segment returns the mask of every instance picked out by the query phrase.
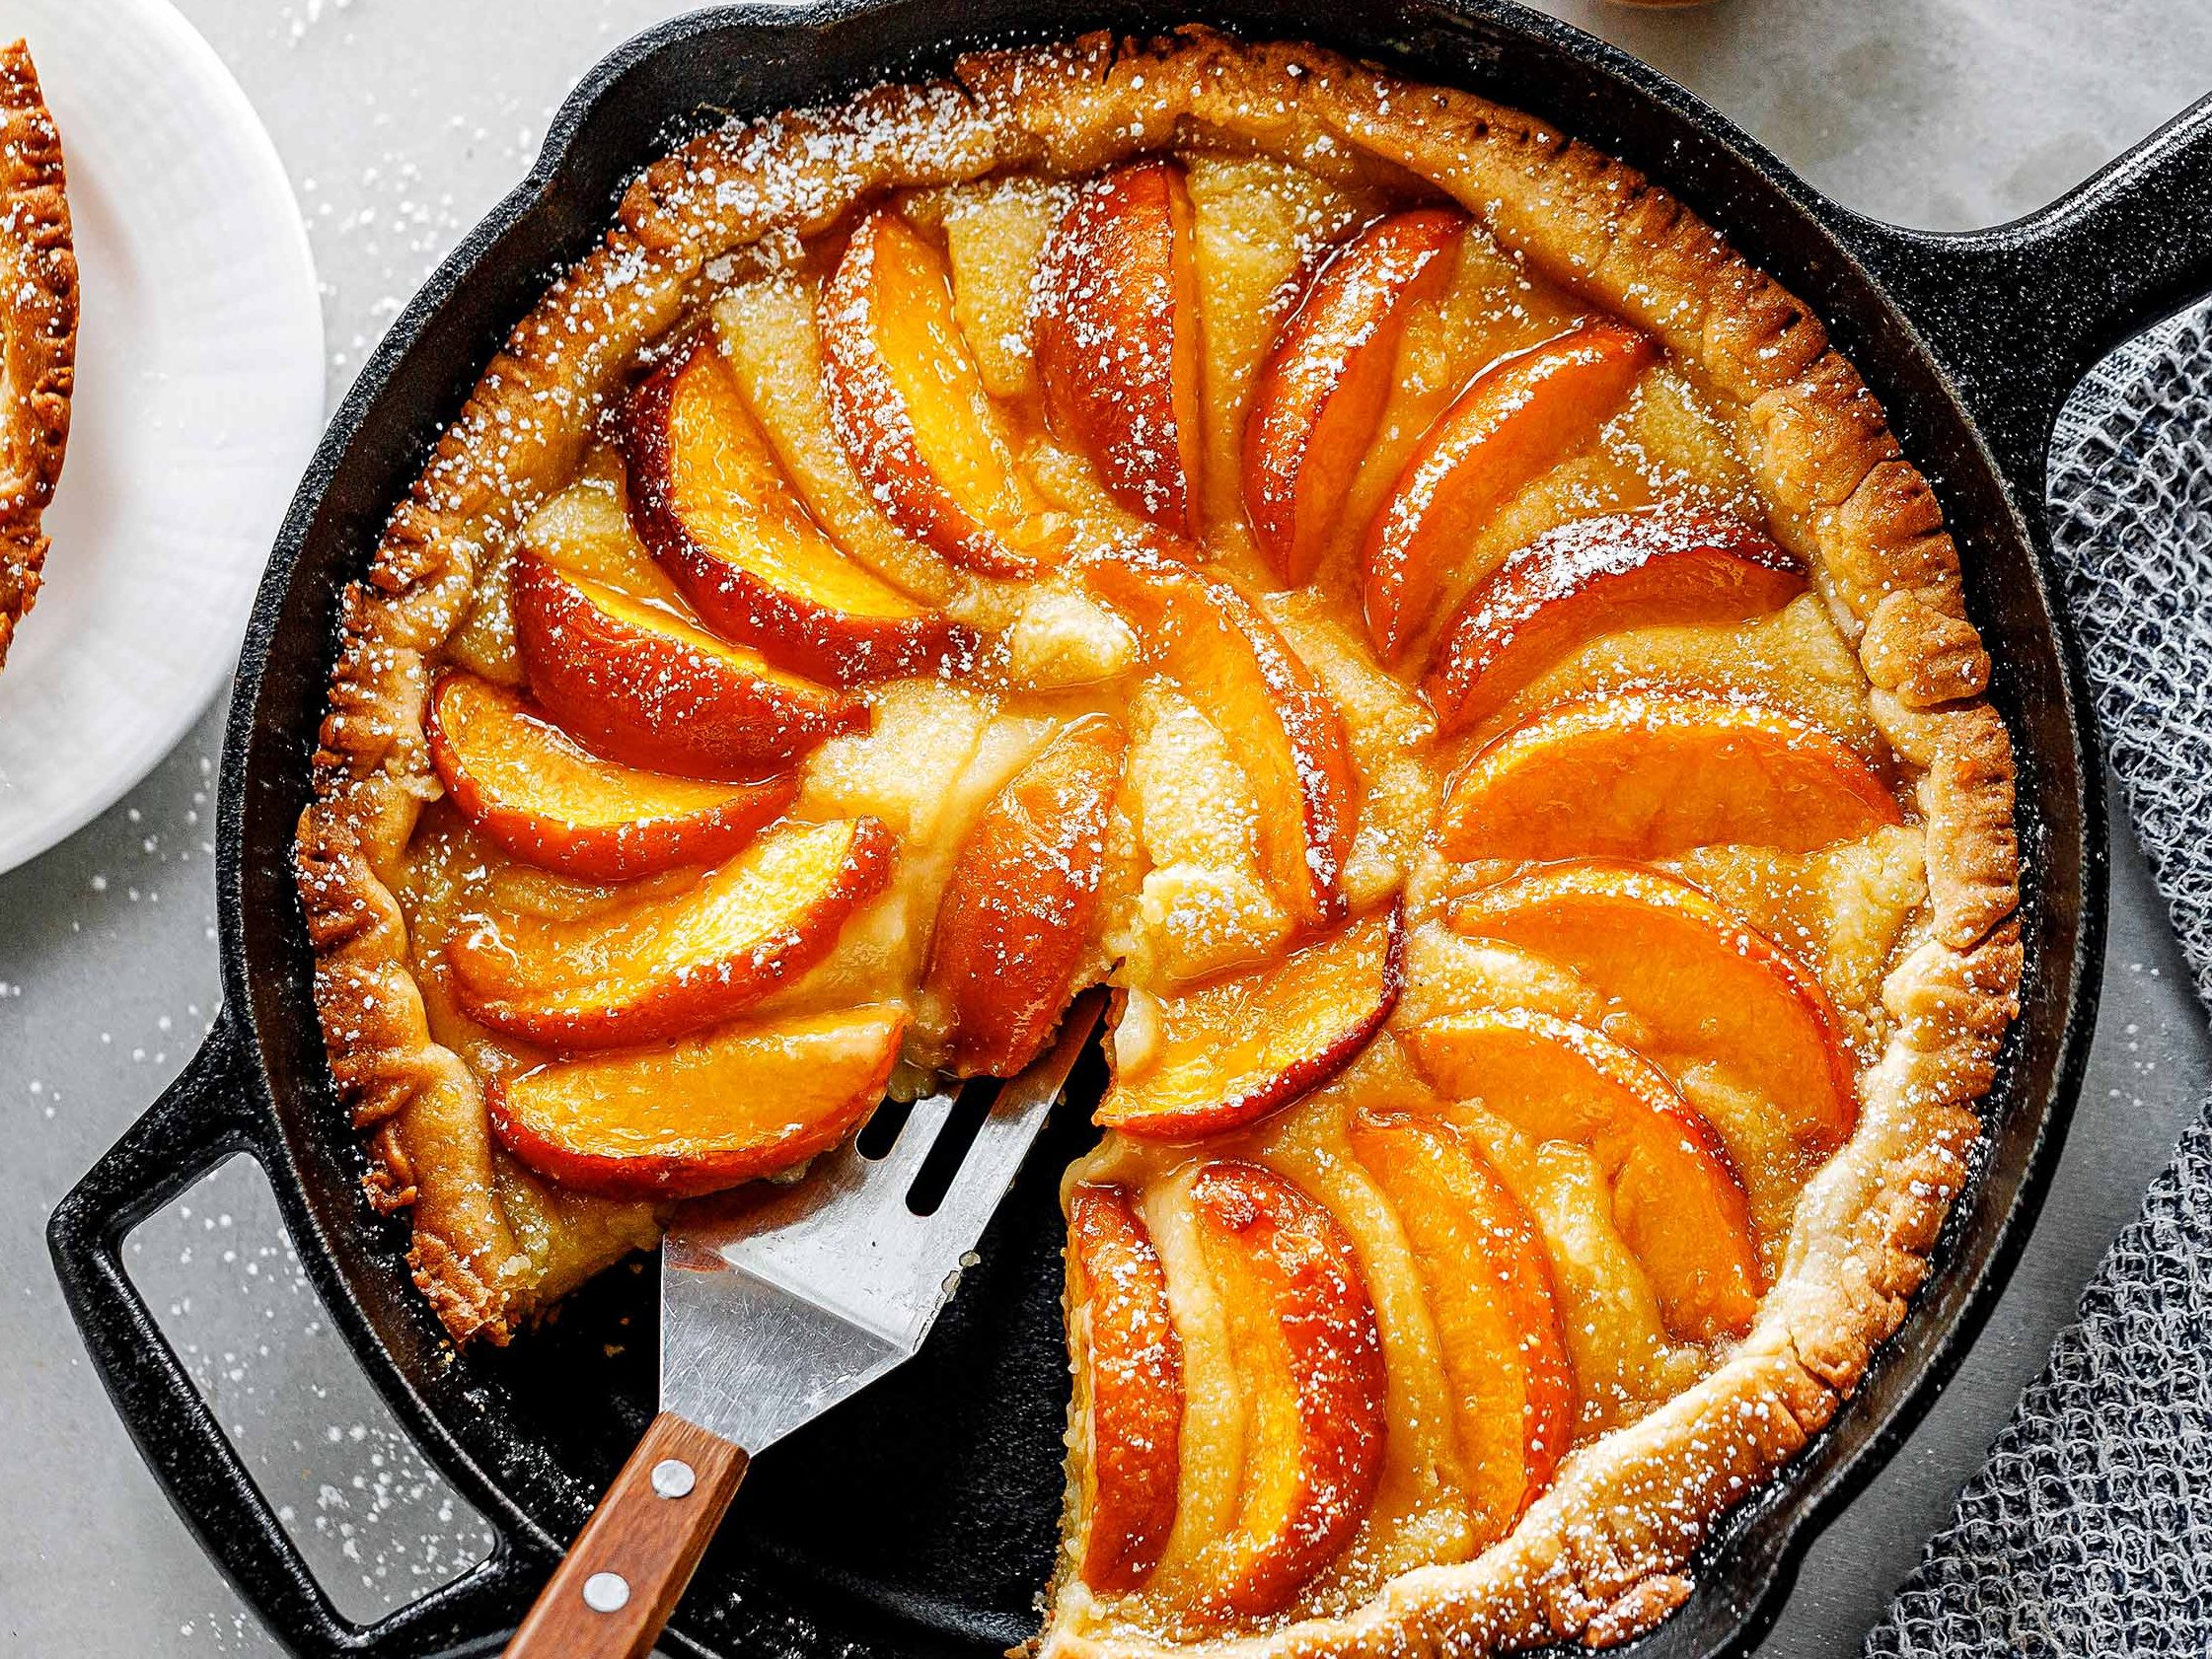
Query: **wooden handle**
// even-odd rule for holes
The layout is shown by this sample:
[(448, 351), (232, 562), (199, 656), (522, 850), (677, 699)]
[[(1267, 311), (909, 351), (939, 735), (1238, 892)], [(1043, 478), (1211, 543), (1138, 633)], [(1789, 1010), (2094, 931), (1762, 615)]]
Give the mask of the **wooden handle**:
[(748, 1454), (733, 1444), (665, 1410), (655, 1418), (505, 1649), (506, 1659), (645, 1659), (732, 1499), (748, 1466)]

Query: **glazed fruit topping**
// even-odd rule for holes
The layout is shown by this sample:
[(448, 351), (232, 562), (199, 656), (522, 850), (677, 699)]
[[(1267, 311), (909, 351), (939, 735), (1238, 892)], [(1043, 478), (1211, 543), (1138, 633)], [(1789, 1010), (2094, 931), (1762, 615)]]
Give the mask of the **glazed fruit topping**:
[(502, 922), (486, 921), (453, 941), (449, 953), (457, 989), (469, 1013), (487, 1026), (534, 1043), (573, 1047), (607, 1047), (669, 1038), (735, 1015), (778, 988), (830, 951), (848, 915), (889, 882), (896, 846), (885, 827), (870, 818), (805, 826), (788, 823), (762, 835), (736, 857), (680, 889), (632, 898), (607, 912), (567, 920), (518, 916)]
[(1290, 1600), (1306, 1578), (1347, 1545), (1367, 1515), (1381, 1475), (1385, 1432), (1385, 1370), (1377, 1321), (1351, 1242), (1329, 1211), (1285, 1177), (1249, 1162), (1217, 1161), (1198, 1171), (1189, 1195), (1205, 1256), (1227, 1315), (1248, 1399), (1246, 1466), (1225, 1566), (1208, 1598), (1223, 1612), (1248, 1617), (1274, 1612)]
[(1191, 206), (1179, 166), (1151, 160), (1110, 172), (1082, 188), (1051, 240), (1040, 274), (1034, 331), (1037, 364), (1052, 429), (1088, 458), (1109, 495), (1124, 508), (1177, 537), (1195, 538), (1194, 504), (1199, 473), (1199, 320), (1194, 288)]
[(1779, 609), (1804, 588), (1804, 565), (1758, 531), (1733, 516), (1674, 505), (1574, 521), (1536, 540), (1473, 588), (1445, 630), (1436, 663), (1423, 687), (1446, 734), (1484, 722), (1552, 665), (1603, 633), (1659, 623), (1733, 622)]
[(1312, 579), (1343, 507), (1345, 495), (1372, 440), (1391, 387), (1401, 335), (1411, 308), (1442, 290), (1467, 221), (1457, 212), (1420, 208), (1381, 219), (1327, 259), (1283, 328), (1257, 382), (1247, 425), (1243, 461), (1244, 498), (1255, 535), (1282, 580), (1299, 586)]
[(836, 733), (867, 724), (867, 705), (847, 694), (787, 675), (751, 651), (729, 644), (670, 612), (636, 600), (588, 579), (570, 576), (527, 551), (516, 558), (512, 576), (518, 654), (532, 692), (563, 727), (600, 755), (629, 765), (702, 779), (747, 780), (771, 772)]
[(872, 212), (854, 231), (823, 296), (820, 319), (831, 409), (849, 460), (897, 526), (960, 565), (992, 576), (1021, 575), (1038, 567), (1038, 548), (1022, 544), (1032, 536), (1035, 496), (1018, 471), (969, 348), (959, 331), (943, 257), (892, 208)]
[(1535, 348), (1505, 358), (1476, 377), (1423, 438), (1369, 528), (1364, 551), (1365, 618), (1376, 649), (1386, 661), (1403, 653), (1454, 569), (1473, 529), (1533, 478), (1596, 435), (1658, 357), (1650, 336), (1611, 320), (1595, 320)]
[(1088, 1444), (1079, 1458), (1087, 1538), (1078, 1570), (1085, 1584), (1107, 1593), (1136, 1589), (1155, 1566), (1175, 1521), (1180, 1472), (1180, 1433), (1185, 1405), (1181, 1343), (1171, 1316), (1166, 1276), (1157, 1253), (1128, 1190), (1118, 1186), (1082, 1185), (1069, 1195), (1068, 1224), (1071, 1305), (1081, 1310), (1071, 1336), (1085, 1407)]
[(615, 1197), (678, 1198), (701, 1195), (771, 1174), (835, 1147), (878, 1106), (907, 1026), (904, 1010), (887, 1004), (760, 1024), (730, 1024), (669, 1046), (623, 1049), (552, 1062), (495, 1082), (488, 1093), (492, 1124), (503, 1145), (531, 1169), (579, 1190)]
[(589, 881), (619, 881), (695, 863), (709, 863), (734, 853), (789, 806), (798, 791), (795, 774), (738, 783), (701, 782), (629, 767), (595, 757), (521, 695), (464, 673), (448, 673), (433, 689), (427, 729), (433, 763), (454, 804), (475, 826), (519, 859)]
[(1555, 859), (1586, 854), (1649, 860), (1718, 843), (1747, 843), (1805, 852), (1901, 823), (1901, 813), (1886, 784), (1852, 748), (1809, 720), (1754, 702), (1711, 693), (1656, 691), (1580, 700), (1545, 711), (1507, 731), (1477, 753), (1454, 778), (1438, 815), (1438, 842), (1450, 858)]
[(938, 910), (925, 984), (949, 1003), (954, 1023), (950, 1061), (960, 1073), (1011, 1077), (1043, 1050), (1068, 1004), (1077, 974), (1092, 943), (1110, 809), (1121, 779), (1128, 742), (1118, 724), (1102, 715), (1071, 723), (1003, 786), (972, 827), (955, 859)]
[(1186, 1140), (1248, 1124), (1292, 1103), (1343, 1070), (1383, 1023), (1403, 988), (1403, 921), (1396, 905), (1355, 921), (1264, 968), (1219, 977), (1176, 996), (1128, 991), (1118, 1009), (1112, 1047), (1114, 1081), (1095, 1114), (1099, 1122), (1143, 1139)]
[(1278, 896), (1302, 925), (1318, 928), (1339, 919), (1346, 908), (1340, 878), (1356, 831), (1357, 798), (1348, 740), (1338, 708), (1275, 626), (1226, 580), (1144, 547), (1130, 545), (1084, 559), (1078, 572), (1088, 587), (1136, 626), (1150, 662), (1174, 681), (1229, 739), (1259, 795), (1261, 843), (1267, 871)]
[(638, 535), (710, 628), (785, 669), (841, 685), (972, 667), (980, 641), (975, 630), (922, 605), (850, 559), (818, 529), (788, 485), (772, 447), (740, 397), (736, 382), (709, 336), (703, 336), (643, 380), (626, 405), (621, 428), (629, 479), (629, 511)]

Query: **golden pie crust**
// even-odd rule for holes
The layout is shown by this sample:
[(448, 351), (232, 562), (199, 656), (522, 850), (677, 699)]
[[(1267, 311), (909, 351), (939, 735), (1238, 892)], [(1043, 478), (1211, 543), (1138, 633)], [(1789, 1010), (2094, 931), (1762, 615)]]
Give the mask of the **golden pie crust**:
[[(370, 1193), (384, 1209), (412, 1209), (415, 1278), (456, 1337), (500, 1340), (562, 1285), (527, 1281), (525, 1244), (496, 1194), (483, 1094), (464, 1061), (430, 1039), (395, 887), (418, 812), (440, 792), (423, 732), (436, 651), (467, 615), (478, 579), (531, 512), (577, 471), (598, 410), (645, 347), (709, 292), (715, 260), (770, 236), (819, 233), (885, 190), (951, 184), (1013, 169), (1073, 177), (1181, 142), (1280, 157), (1325, 176), (1383, 165), (1427, 180), (1541, 275), (1651, 332), (1739, 435), (1778, 540), (1805, 561), (1871, 682), (1873, 718), (1911, 779), (1925, 834), (1929, 925), (1889, 965), (1880, 995), (1891, 1029), (1862, 1080), (1858, 1128), (1803, 1190), (1785, 1263), (1748, 1335), (1686, 1392), (1579, 1450), (1508, 1536), (1470, 1561), (1404, 1572), (1344, 1618), (1309, 1618), (1210, 1646), (1259, 1658), (1482, 1651), (1567, 1640), (1604, 1647), (1649, 1630), (1690, 1593), (1685, 1565), (1709, 1527), (1800, 1450), (1857, 1388), (1872, 1352), (1902, 1321), (1949, 1204), (1959, 1190), (2022, 974), (2012, 747), (1984, 693), (1990, 664), (1964, 612), (1958, 558), (1931, 487), (1901, 452), (1880, 405), (1808, 310), (1659, 186), (1541, 122), (1466, 93), (1414, 85), (1306, 45), (1249, 44), (1198, 29), (1143, 42), (1096, 35), (1066, 44), (971, 54), (941, 83), (877, 87), (842, 105), (733, 125), (694, 140), (638, 177), (603, 244), (558, 280), (511, 335), (385, 531), (368, 575), (345, 592), (339, 653), (297, 851), (322, 1021), (335, 1081), (371, 1150)], [(1069, 1659), (1192, 1651), (1093, 1621), (1081, 1584), (1063, 1584), (1041, 1648)], [(654, 1237), (650, 1209), (593, 1201), (570, 1220), (601, 1232), (599, 1260)]]
[(36, 601), (48, 542), (40, 522), (58, 481), (68, 435), (78, 311), (78, 285), (60, 141), (25, 41), (0, 49), (0, 359), (6, 375), (0, 390), (0, 666), (4, 663), (18, 624)]

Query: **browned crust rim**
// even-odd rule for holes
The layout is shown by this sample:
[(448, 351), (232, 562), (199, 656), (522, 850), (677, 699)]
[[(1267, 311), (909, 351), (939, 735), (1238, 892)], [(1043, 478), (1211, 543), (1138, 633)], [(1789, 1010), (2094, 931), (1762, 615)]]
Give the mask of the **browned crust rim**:
[[(1901, 1321), (1965, 1165), (2022, 974), (2011, 742), (1983, 698), (1990, 665), (1963, 611), (1957, 554), (1929, 484), (1904, 457), (1878, 402), (1811, 314), (1661, 187), (1540, 122), (1462, 92), (1412, 86), (1309, 46), (1250, 45), (1197, 29), (1142, 43), (1107, 36), (962, 58), (948, 82), (877, 88), (838, 107), (731, 126), (696, 140), (643, 173), (625, 197), (616, 229), (518, 326), (386, 531), (369, 575), (346, 592), (340, 652), (299, 842), (300, 885), (317, 953), (317, 999), (338, 1085), (371, 1142), (381, 1202), (415, 1206), (415, 1275), (457, 1336), (503, 1337), (530, 1303), (510, 1288), (517, 1246), (489, 1192), (481, 1098), (462, 1061), (429, 1041), (390, 882), (420, 805), (436, 793), (421, 738), (428, 657), (465, 614), (479, 564), (577, 464), (591, 406), (640, 348), (677, 319), (713, 257), (778, 229), (812, 234), (883, 189), (952, 182), (1014, 167), (1072, 174), (1178, 141), (1264, 150), (1329, 173), (1385, 167), (1425, 179), (1484, 219), (1497, 238), (1551, 277), (1652, 330), (1739, 428), (1781, 538), (1806, 559), (1871, 679), (1876, 717), (1915, 782), (1928, 835), (1930, 927), (1890, 970), (1882, 994), (1896, 1028), (1867, 1079), (1860, 1129), (1806, 1190), (1785, 1270), (1750, 1336), (1713, 1374), (1646, 1418), (1587, 1447), (1512, 1534), (1474, 1561), (1402, 1574), (1356, 1614), (1207, 1646), (1250, 1659), (1487, 1650), (1568, 1639), (1608, 1646), (1649, 1629), (1690, 1592), (1683, 1566), (1709, 1526), (1797, 1452), (1856, 1388), (1872, 1351)], [(1092, 1633), (1082, 1587), (1065, 1584), (1042, 1643), (1050, 1653), (1119, 1659), (1191, 1650)]]
[(40, 525), (61, 471), (69, 429), (78, 313), (78, 280), (59, 133), (44, 103), (29, 47), (20, 39), (0, 50), (0, 354), (4, 354), (6, 395), (0, 405), (0, 666), (4, 663), (19, 622), (36, 601), (48, 542)]

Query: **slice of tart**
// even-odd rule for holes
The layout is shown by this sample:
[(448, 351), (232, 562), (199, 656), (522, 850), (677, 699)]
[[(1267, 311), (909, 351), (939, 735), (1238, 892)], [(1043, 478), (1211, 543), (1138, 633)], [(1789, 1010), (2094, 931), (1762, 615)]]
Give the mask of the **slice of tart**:
[(41, 521), (58, 479), (68, 437), (78, 316), (78, 281), (60, 137), (44, 102), (28, 46), (20, 39), (0, 50), (0, 359), (6, 370), (0, 389), (0, 667), (18, 628), (37, 598), (48, 542)]
[(1066, 1659), (1422, 1651), (1625, 1641), (1683, 1601), (1697, 1544), (1831, 1416), (1900, 1319), (1954, 1193), (2020, 974), (2009, 756), (1936, 502), (1814, 320), (1659, 188), (1525, 116), (1312, 51), (1189, 33), (972, 55), (947, 87), (888, 88), (799, 121), (711, 131), (651, 169), (607, 242), (548, 295), (353, 591), (299, 858), (332, 1067), (374, 1153), (379, 1201), (413, 1210), (416, 1276), (457, 1337), (509, 1342), (577, 1279), (651, 1238), (663, 1203), (797, 1169), (859, 1122), (880, 1091), (1021, 1069), (1087, 986), (1113, 989), (1098, 1141), (1065, 1175), (1071, 1408), (1064, 1542), (1039, 1646)]

